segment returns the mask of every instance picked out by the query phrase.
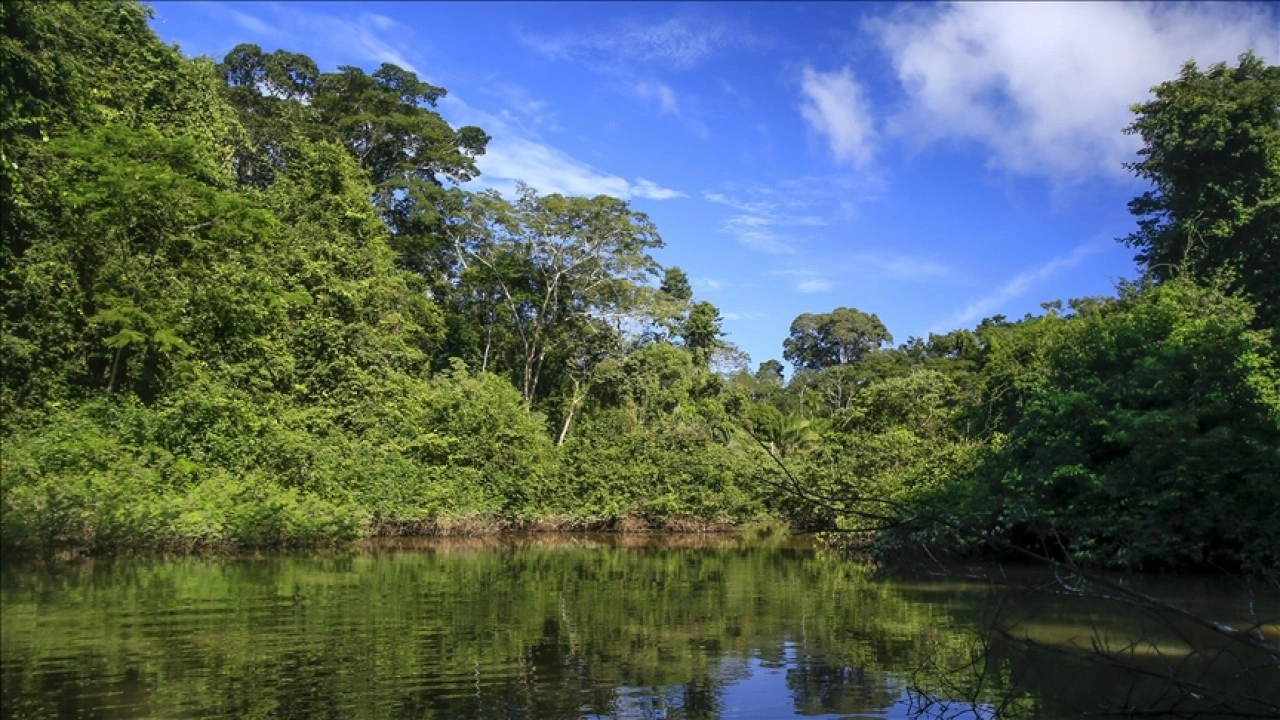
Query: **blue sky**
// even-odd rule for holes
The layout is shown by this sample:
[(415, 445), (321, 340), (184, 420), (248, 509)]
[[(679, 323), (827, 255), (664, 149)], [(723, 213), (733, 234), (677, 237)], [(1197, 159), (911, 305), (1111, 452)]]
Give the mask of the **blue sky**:
[(1150, 86), (1175, 77), (1183, 61), (1228, 62), (1249, 48), (1273, 63), (1280, 61), (1280, 14), (1268, 5), (1099, 3), (819, 4), (563, 3), (156, 3), (154, 29), (189, 55), (220, 57), (241, 41), (306, 53), (326, 71), (342, 64), (374, 70), (384, 61), (399, 65), (450, 91), (438, 108), (451, 123), (480, 125), (493, 137), (478, 184), (509, 191), (519, 179), (543, 192), (621, 196), (654, 219), (666, 244), (656, 258), (687, 270), (697, 295), (721, 308), (729, 338), (758, 362), (777, 356), (794, 316), (848, 306), (878, 314), (897, 341), (975, 324), (994, 313), (1018, 318), (1049, 300), (1111, 293), (1116, 280), (1136, 276), (1131, 251), (1116, 241), (1134, 227), (1125, 203), (1145, 188), (1122, 168), (1139, 144), (1121, 131), (1130, 122), (1129, 105), (1147, 98)]

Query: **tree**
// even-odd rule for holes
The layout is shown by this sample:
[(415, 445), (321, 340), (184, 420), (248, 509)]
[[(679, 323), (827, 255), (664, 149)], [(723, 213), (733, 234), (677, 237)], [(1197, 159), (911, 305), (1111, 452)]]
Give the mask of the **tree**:
[(789, 336), (784, 342), (784, 357), (798, 368), (816, 369), (859, 362), (872, 352), (892, 341), (892, 337), (876, 315), (869, 315), (853, 308), (842, 307), (825, 314), (802, 314), (793, 321)]
[(781, 386), (783, 382), (784, 365), (776, 359), (771, 359), (760, 363), (754, 377), (761, 382)]
[(1201, 72), (1193, 61), (1185, 64), (1179, 78), (1154, 87), (1154, 99), (1132, 107), (1137, 116), (1127, 132), (1142, 137), (1141, 160), (1127, 167), (1155, 186), (1128, 204), (1137, 219), (1140, 227), (1123, 241), (1138, 251), (1136, 258), (1157, 281), (1164, 281), (1183, 270), (1201, 281), (1224, 269), (1234, 277), (1232, 288), (1246, 291), (1259, 306), (1258, 321), (1262, 327), (1280, 327), (1280, 67), (1266, 65), (1261, 58), (1247, 52), (1233, 68), (1221, 63)]
[(720, 343), (720, 338), (724, 334), (721, 328), (722, 319), (718, 309), (710, 302), (702, 301), (693, 305), (687, 317), (681, 325), (680, 334), (686, 348), (693, 356), (695, 364), (700, 367), (705, 367), (709, 364), (712, 354)]
[(606, 196), (587, 198), (552, 195), (541, 197), (532, 189), (522, 185), (514, 205), (493, 191), (470, 196), (450, 230), (458, 263), (467, 271), (474, 271), (477, 285), (490, 288), (505, 308), (517, 353), (515, 376), (527, 404), (534, 402), (548, 357), (561, 353), (572, 338), (572, 317), (583, 314), (600, 318), (616, 314), (630, 302), (636, 287), (658, 270), (648, 251), (663, 246), (655, 228), (644, 214), (631, 211), (626, 202)]
[(665, 268), (662, 282), (659, 291), (665, 296), (675, 301), (685, 303), (692, 301), (693, 293), (687, 275), (682, 269), (676, 266)]
[[(417, 181), (439, 186), (443, 179), (462, 182), (476, 177), (475, 157), (483, 153), (489, 137), (477, 127), (453, 128), (433, 109), (446, 89), (420, 81), (415, 73), (386, 63), (371, 75), (356, 67), (342, 65), (336, 72), (320, 73), (311, 57), (282, 50), (266, 54), (258, 45), (240, 44), (227, 54), (219, 68), (228, 88), (228, 98), (247, 118), (259, 153), (271, 156), (282, 133), (302, 131), (314, 139), (334, 139), (346, 145), (377, 189), (380, 205), (389, 206), (396, 191), (406, 191)], [(290, 115), (294, 122), (281, 126), (278, 121)]]
[(1133, 567), (1230, 565), (1257, 571), (1280, 566), (1280, 496), (1275, 481), (1280, 449), (1280, 375), (1269, 357), (1274, 351), (1261, 332), (1249, 330), (1252, 308), (1240, 299), (1180, 278), (1149, 289), (1126, 288), (1120, 300), (1060, 324), (1041, 349), (1037, 383), (1026, 383), (1024, 407), (986, 469), (995, 495), (1002, 498), (1004, 523), (1015, 532), (1088, 561)]

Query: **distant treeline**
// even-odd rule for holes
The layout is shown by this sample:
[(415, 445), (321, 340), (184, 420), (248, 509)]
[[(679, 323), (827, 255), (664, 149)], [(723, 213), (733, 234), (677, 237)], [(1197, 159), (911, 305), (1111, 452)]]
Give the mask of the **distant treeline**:
[(495, 527), (705, 527), (768, 519), (816, 530), (871, 531), (881, 553), (920, 540), (963, 550), (980, 536), (1111, 566), (1269, 568), (1280, 563), (1280, 380), (1275, 343), (1280, 307), (1280, 69), (1247, 54), (1235, 66), (1187, 67), (1136, 109), (1132, 129), (1145, 143), (1134, 169), (1153, 189), (1130, 204), (1139, 228), (1126, 239), (1147, 275), (1111, 296), (1045, 304), (1045, 314), (894, 343), (877, 316), (850, 307), (796, 317), (782, 355), (796, 367), (788, 382), (776, 359), (749, 373), (744, 355), (723, 339), (719, 309), (694, 297), (686, 274), (650, 256), (663, 242), (650, 220), (616, 198), (462, 191), (490, 137), (479, 127), (452, 127), (432, 108), (446, 92), (395, 66), (322, 72), (308, 56), (241, 44), (220, 61), (187, 58), (155, 37), (143, 4), (100, 2), (7, 2), (0, 6), (3, 277), (0, 534), (7, 552), (71, 546), (90, 550), (338, 542), (373, 533), (450, 531)]

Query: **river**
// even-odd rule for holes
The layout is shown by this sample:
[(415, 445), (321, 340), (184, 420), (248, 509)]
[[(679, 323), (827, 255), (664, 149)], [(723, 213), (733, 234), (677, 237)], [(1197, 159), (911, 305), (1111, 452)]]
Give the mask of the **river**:
[[(1280, 705), (1280, 667), (1235, 650), (1231, 668), (1182, 622), (1165, 624), (1106, 601), (1003, 589), (953, 575), (885, 573), (819, 550), (803, 542), (752, 543), (725, 537), (515, 536), (501, 538), (371, 543), (353, 550), (284, 554), (5, 561), (0, 577), (0, 718), (771, 718), (907, 718), (1068, 717), (1130, 705), (1153, 708), (1169, 701), (1160, 668), (1176, 665), (1208, 687), (1234, 673), (1227, 693)], [(1229, 582), (1191, 578), (1145, 578), (1159, 596), (1240, 626), (1280, 616), (1280, 600)], [(1112, 664), (1075, 660), (1082, 647), (1123, 649)], [(980, 572), (1004, 578), (1035, 576), (1037, 570), (984, 567)]]

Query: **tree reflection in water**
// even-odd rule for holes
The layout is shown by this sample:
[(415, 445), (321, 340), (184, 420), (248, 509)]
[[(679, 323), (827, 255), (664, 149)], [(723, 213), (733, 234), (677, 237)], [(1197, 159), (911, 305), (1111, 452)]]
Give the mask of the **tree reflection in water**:
[[(409, 549), (381, 546), (362, 552), (311, 556), (139, 559), (20, 566), (10, 561), (2, 570), (1, 717), (615, 718), (930, 717), (1064, 717), (1111, 702), (1126, 682), (1105, 672), (1083, 673), (1073, 658), (1021, 642), (1020, 636), (1061, 649), (1065, 632), (1083, 639), (1150, 633), (1152, 628), (1081, 599), (1045, 598), (960, 581), (879, 577), (868, 568), (802, 546), (753, 547), (726, 539), (665, 546), (655, 540), (541, 539), (419, 544)], [(1240, 594), (1225, 588), (1192, 588), (1204, 603), (1239, 601)]]

